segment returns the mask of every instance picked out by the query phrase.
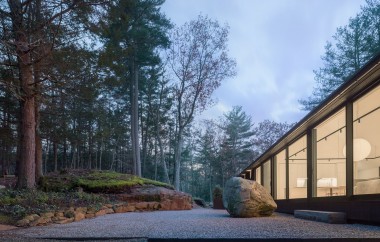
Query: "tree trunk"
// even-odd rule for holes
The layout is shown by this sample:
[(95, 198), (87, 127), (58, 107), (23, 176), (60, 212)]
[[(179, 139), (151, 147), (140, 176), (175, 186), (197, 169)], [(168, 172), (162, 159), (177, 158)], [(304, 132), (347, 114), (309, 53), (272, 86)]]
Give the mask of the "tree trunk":
[(79, 141), (77, 141), (76, 144), (76, 168), (79, 169), (84, 167), (81, 167), (81, 156), (80, 152), (81, 152)]
[(17, 188), (35, 188), (35, 116), (35, 99), (33, 91), (33, 86), (34, 80), (33, 78), (31, 53), (27, 36), (26, 26), (25, 26), (21, 1), (9, 1), (8, 3), (10, 8), (12, 23), (12, 31), (15, 37), (17, 59), (19, 72), (19, 76), (21, 96), (21, 121), (20, 158), (18, 168), (18, 177)]
[(154, 166), (155, 170), (154, 168), (154, 180), (157, 180), (157, 173), (158, 163), (157, 159), (158, 161), (157, 154), (158, 150), (157, 143), (157, 139), (154, 146), (154, 148), (155, 152), (153, 153), (155, 154), (154, 157), (154, 161), (155, 161)]
[(57, 172), (58, 170), (58, 157), (57, 146), (58, 146), (56, 141), (53, 142), (53, 146), (54, 162), (54, 172)]
[(76, 158), (75, 147), (76, 149), (75, 142), (71, 142), (71, 158), (72, 156), (70, 168), (75, 169)]
[(34, 101), (34, 96), (30, 97), (25, 97), (25, 100), (22, 101), (22, 125), (21, 129), (22, 131), (21, 140), (21, 156), (18, 180), (17, 187), (20, 188), (35, 188), (35, 151), (36, 147), (35, 138), (35, 124)]
[(99, 170), (102, 170), (102, 158), (103, 144), (103, 137), (101, 140), (100, 150), (99, 159)]
[(88, 169), (92, 169), (92, 141), (91, 134), (91, 130), (90, 128), (89, 139), (88, 155)]
[(68, 169), (68, 165), (67, 152), (67, 143), (66, 138), (64, 138), (63, 143), (63, 158), (64, 168), (67, 169)]
[(131, 111), (131, 136), (133, 160), (133, 162), (135, 165), (135, 175), (142, 177), (141, 176), (141, 163), (140, 156), (139, 135), (138, 110), (138, 68), (135, 62), (136, 61), (133, 61), (131, 70), (132, 78), (132, 85), (131, 92), (132, 96)]
[[(35, 173), (36, 181), (38, 181), (40, 177), (44, 176), (43, 175), (42, 166), (42, 142), (39, 129), (40, 123), (39, 106), (39, 102), (38, 98), (36, 98), (35, 107), (35, 122), (36, 127), (35, 136), (35, 140), (36, 144), (35, 149)], [(35, 72), (35, 76), (36, 80), (39, 80), (39, 72), (38, 70), (36, 74)], [(37, 92), (39, 92), (39, 85), (37, 84), (35, 86)]]
[[(34, 85), (36, 98), (35, 99), (35, 108), (36, 136), (35, 140), (36, 144), (35, 163), (35, 176), (37, 181), (43, 176), (42, 167), (42, 143), (40, 135), (40, 116), (39, 112), (40, 108), (40, 98), (41, 88), (40, 84), (41, 78), (41, 61), (36, 61), (38, 62), (33, 63), (33, 67), (34, 79), (35, 84)], [(38, 25), (42, 23), (41, 5), (41, 0), (36, 0), (35, 2), (34, 9), (30, 10), (34, 12), (35, 18), (32, 24)], [(43, 38), (39, 30), (37, 33), (36, 39), (33, 39), (34, 42), (37, 38), (39, 40)], [(40, 45), (36, 50), (37, 53), (43, 51)], [(32, 55), (33, 59), (38, 59)]]
[(157, 125), (157, 129), (156, 132), (157, 138), (156, 136), (159, 145), (160, 155), (160, 161), (163, 166), (164, 174), (164, 182), (171, 184), (170, 182), (168, 169), (167, 166), (164, 155), (164, 149), (161, 138), (159, 132), (159, 125)]
[(50, 144), (49, 140), (45, 141), (47, 142), (47, 145), (45, 153), (44, 169), (44, 172), (46, 175), (47, 171), (47, 165), (50, 149)]
[[(142, 148), (141, 161), (142, 159), (142, 174), (145, 174), (146, 170), (146, 165), (148, 150), (148, 138), (150, 137), (149, 135), (148, 126), (150, 122), (150, 108), (150, 99), (149, 102), (149, 107), (147, 111), (147, 116), (145, 122), (145, 127), (144, 127), (142, 118), (140, 118), (141, 125), (140, 124), (141, 130)], [(140, 113), (140, 117), (142, 116), (141, 111)], [(142, 109), (143, 108), (139, 109), (142, 110)]]
[(94, 159), (95, 163), (95, 170), (98, 170), (98, 150), (95, 150), (95, 161)]
[(110, 170), (113, 170), (113, 166), (115, 161), (115, 150), (113, 150), (112, 153), (112, 159), (111, 163)]
[[(21, 155), (19, 174), (17, 186), (19, 188), (35, 188), (35, 151), (36, 147), (35, 128), (35, 98), (32, 90), (30, 86), (33, 82), (32, 67), (27, 63), (30, 63), (30, 59), (29, 54), (18, 51), (19, 55), (20, 80), (22, 89), (25, 94), (21, 103), (21, 124)], [(28, 43), (25, 39), (22, 43)]]
[(175, 169), (174, 186), (177, 191), (181, 190), (180, 189), (180, 175), (181, 159), (182, 147), (183, 139), (182, 137), (183, 131), (181, 127), (179, 127), (177, 138), (177, 141), (175, 147)]
[(15, 174), (18, 178), (21, 171), (20, 170), (22, 165), (21, 163), (22, 141), (21, 143), (22, 137), (22, 111), (21, 107), (22, 105), (20, 100), (19, 105), (18, 114), (17, 131), (17, 141), (16, 160), (16, 165)]
[(43, 161), (42, 150), (42, 142), (41, 138), (39, 134), (36, 134), (36, 148), (35, 161), (36, 165), (35, 170), (36, 181), (38, 181), (40, 177), (44, 176), (43, 175), (43, 171), (42, 166), (43, 164), (42, 159)]

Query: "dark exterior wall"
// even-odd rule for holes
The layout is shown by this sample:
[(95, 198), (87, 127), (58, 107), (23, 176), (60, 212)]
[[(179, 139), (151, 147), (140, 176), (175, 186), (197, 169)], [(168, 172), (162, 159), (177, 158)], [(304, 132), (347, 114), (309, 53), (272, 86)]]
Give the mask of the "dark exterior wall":
[(276, 200), (278, 207), (277, 212), (281, 212), (286, 213), (293, 214), (295, 210), (300, 210), (304, 209), (311, 210), (345, 212), (349, 222), (354, 222), (371, 223), (375, 224), (380, 225), (380, 195), (361, 195), (363, 196), (347, 197), (329, 197), (306, 199), (278, 200)]

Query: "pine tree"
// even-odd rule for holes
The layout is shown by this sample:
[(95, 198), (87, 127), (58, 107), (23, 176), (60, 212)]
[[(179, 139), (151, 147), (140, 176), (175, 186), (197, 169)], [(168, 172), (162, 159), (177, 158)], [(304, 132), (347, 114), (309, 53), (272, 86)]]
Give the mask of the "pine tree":
[(316, 84), (310, 97), (299, 101), (304, 110), (311, 110), (320, 103), (351, 76), (361, 68), (366, 62), (379, 53), (380, 47), (380, 0), (366, 0), (366, 5), (361, 8), (361, 12), (354, 17), (349, 19), (348, 25), (338, 28), (333, 37), (334, 41), (326, 43), (324, 56), (322, 56), (323, 66), (317, 70), (314, 71)]
[(222, 145), (222, 159), (226, 162), (225, 167), (225, 177), (227, 178), (236, 175), (238, 171), (245, 168), (253, 157), (253, 152), (252, 148), (253, 144), (251, 139), (254, 134), (253, 129), (253, 124), (250, 117), (243, 111), (241, 106), (235, 106), (231, 111), (224, 115), (224, 119), (221, 127), (224, 132), (224, 141)]
[(169, 42), (166, 32), (171, 26), (169, 21), (160, 11), (160, 7), (164, 2), (164, 0), (125, 0), (112, 2), (102, 23), (101, 35), (105, 43), (105, 49), (112, 62), (117, 64), (110, 65), (117, 69), (121, 75), (120, 77), (128, 83), (130, 103), (132, 148), (135, 174), (141, 176), (140, 142), (139, 141), (139, 78), (141, 74), (141, 68), (159, 64), (160, 60), (157, 50), (159, 48), (164, 48), (168, 46)]

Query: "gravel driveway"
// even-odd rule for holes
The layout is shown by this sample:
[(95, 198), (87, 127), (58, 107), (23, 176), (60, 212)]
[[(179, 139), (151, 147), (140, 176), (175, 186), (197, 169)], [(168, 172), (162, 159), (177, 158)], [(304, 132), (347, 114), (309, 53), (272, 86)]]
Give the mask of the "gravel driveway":
[(0, 232), (0, 238), (14, 238), (18, 237), (35, 238), (95, 238), (145, 238), (168, 239), (166, 238), (192, 239), (209, 238), (216, 239), (220, 238), (233, 239), (245, 239), (249, 238), (276, 239), (280, 238), (295, 239), (314, 238), (335, 240), (333, 238), (365, 238), (380, 239), (380, 227), (356, 224), (329, 224), (298, 219), (286, 214), (276, 213), (272, 217), (256, 218), (231, 218), (226, 211), (222, 210), (202, 209), (195, 209), (187, 211), (172, 211), (140, 212), (108, 215), (69, 224), (27, 228)]

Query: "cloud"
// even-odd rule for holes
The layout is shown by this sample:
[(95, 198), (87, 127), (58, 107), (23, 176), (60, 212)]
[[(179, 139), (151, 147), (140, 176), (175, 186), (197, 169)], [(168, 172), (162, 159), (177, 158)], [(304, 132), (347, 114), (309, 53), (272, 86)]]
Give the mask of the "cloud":
[(360, 5), (365, 4), (364, 0), (259, 0), (166, 0), (163, 9), (173, 22), (180, 24), (195, 18), (200, 12), (223, 23), (227, 22), (230, 26), (229, 47), (230, 56), (236, 59), (238, 66), (238, 74), (234, 79), (226, 80), (214, 94), (214, 98), (220, 101), (217, 104), (202, 114), (202, 116), (217, 117), (239, 105), (257, 122), (269, 119), (280, 121), (294, 122), (300, 120), (306, 113), (300, 110), (298, 100), (310, 96), (314, 82), (313, 70), (323, 66), (320, 58), (323, 54), (326, 41), (331, 39), (337, 27), (347, 24), (348, 19), (360, 11)]

